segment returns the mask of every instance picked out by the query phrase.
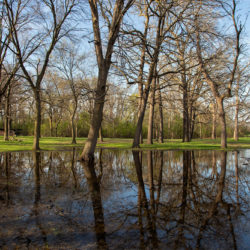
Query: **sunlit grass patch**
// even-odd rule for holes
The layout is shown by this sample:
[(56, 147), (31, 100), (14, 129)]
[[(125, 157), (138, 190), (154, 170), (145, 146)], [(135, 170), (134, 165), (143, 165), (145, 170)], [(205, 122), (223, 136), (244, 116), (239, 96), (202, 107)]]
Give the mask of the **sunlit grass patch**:
[[(152, 149), (169, 150), (173, 149), (175, 150), (180, 149), (178, 150), (207, 149), (214, 149), (219, 150), (221, 149), (220, 142), (220, 137), (214, 140), (210, 139), (194, 139), (190, 142), (185, 142), (183, 143), (181, 139), (168, 139), (163, 141), (165, 142), (161, 144), (155, 141), (154, 140), (154, 144), (150, 145), (145, 143), (140, 145), (140, 149)], [(41, 150), (68, 150), (72, 148), (72, 147), (83, 148), (86, 138), (77, 138), (77, 144), (71, 144), (71, 137), (42, 137), (40, 140), (40, 146)], [(19, 136), (12, 141), (4, 141), (3, 136), (0, 136), (0, 152), (7, 151), (19, 151), (32, 150), (33, 140), (33, 136)], [(128, 138), (104, 138), (104, 142), (97, 141), (97, 148), (104, 148), (131, 149), (133, 140)], [(228, 150), (246, 148), (250, 148), (250, 137), (241, 137), (238, 142), (231, 138), (228, 139)]]

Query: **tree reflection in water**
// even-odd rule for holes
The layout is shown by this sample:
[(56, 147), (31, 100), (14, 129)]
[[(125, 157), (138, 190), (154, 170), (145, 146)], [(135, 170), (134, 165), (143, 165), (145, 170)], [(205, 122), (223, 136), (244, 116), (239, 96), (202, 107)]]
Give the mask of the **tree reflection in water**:
[(178, 249), (244, 249), (250, 245), (248, 220), (249, 216), (249, 171), (245, 163), (249, 157), (250, 150), (235, 152), (213, 151), (135, 151), (101, 150), (96, 155), (96, 165), (87, 165), (77, 161), (76, 156), (79, 152), (74, 149), (70, 152), (1, 153), (0, 160), (0, 248), (7, 249), (23, 248), (76, 249)]
[[(41, 162), (41, 154), (38, 150), (37, 152), (32, 152), (33, 156), (34, 167), (35, 185), (35, 196), (33, 210), (32, 216), (33, 214), (35, 217), (35, 219), (37, 226), (39, 229), (41, 233), (44, 244), (44, 246), (48, 246), (46, 231), (43, 227), (42, 224), (42, 215), (40, 215), (40, 210), (42, 210), (41, 207), (40, 208), (41, 196), (41, 186), (40, 182)], [(29, 238), (25, 238), (27, 239), (27, 246), (29, 246), (31, 240)], [(41, 211), (41, 212), (42, 213), (44, 211)]]
[(93, 161), (88, 163), (83, 163), (84, 172), (88, 183), (90, 193), (92, 204), (94, 215), (95, 226), (94, 228), (95, 230), (98, 249), (108, 249), (106, 241), (103, 210), (100, 188), (100, 186), (98, 178), (97, 178), (94, 166), (94, 162)]

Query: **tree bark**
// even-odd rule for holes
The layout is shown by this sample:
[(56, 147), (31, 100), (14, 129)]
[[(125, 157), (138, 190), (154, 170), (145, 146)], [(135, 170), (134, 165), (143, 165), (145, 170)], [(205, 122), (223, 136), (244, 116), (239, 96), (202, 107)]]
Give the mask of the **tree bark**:
[[(139, 105), (138, 110), (140, 111), (143, 104), (143, 80), (145, 60), (146, 45), (146, 41), (148, 32), (149, 19), (148, 10), (148, 4), (146, 5), (145, 14), (145, 18), (146, 18), (144, 26), (143, 43), (143, 45), (141, 51), (140, 64), (138, 78), (138, 83), (139, 101)], [(140, 138), (140, 142), (142, 145), (143, 141), (143, 135), (141, 130)], [(139, 120), (140, 113), (139, 111), (138, 114), (138, 118)]]
[(236, 102), (235, 105), (235, 117), (234, 132), (234, 140), (237, 141), (239, 140), (239, 137), (238, 130), (239, 132), (238, 123), (239, 105), (240, 103), (239, 96), (239, 78), (238, 76), (237, 83), (235, 93)]
[(156, 78), (155, 76), (152, 82), (152, 86), (150, 90), (149, 101), (150, 108), (149, 109), (148, 127), (147, 144), (153, 144), (153, 135), (154, 119), (154, 115), (155, 97), (155, 92)]
[(35, 122), (34, 133), (33, 150), (40, 150), (39, 140), (41, 131), (41, 101), (40, 92), (40, 88), (36, 88), (34, 91), (35, 100), (36, 112), (36, 118)]
[(183, 80), (182, 79), (183, 96), (183, 137), (182, 141), (185, 142), (189, 142), (189, 119), (188, 102), (188, 92), (186, 79), (183, 78), (186, 76), (182, 76)]
[[(71, 121), (72, 135), (72, 140), (71, 144), (75, 144), (77, 143), (76, 140), (76, 129), (75, 120), (75, 116), (77, 108), (77, 105), (76, 103), (71, 117)], [(77, 99), (76, 102), (77, 103)]]
[(221, 147), (223, 148), (227, 148), (227, 140), (226, 123), (225, 113), (224, 109), (223, 100), (222, 98), (217, 98), (218, 109), (219, 113), (219, 119), (221, 127)]
[(99, 138), (100, 142), (103, 142), (103, 137), (102, 130), (102, 126), (100, 126), (99, 133)]
[(213, 107), (212, 120), (213, 118), (212, 125), (212, 134), (211, 138), (214, 139), (216, 139), (216, 103), (213, 103)]
[(97, 141), (98, 135), (102, 120), (103, 116), (103, 109), (104, 105), (106, 88), (106, 84), (108, 72), (105, 66), (106, 65), (103, 65), (99, 73), (98, 82), (97, 86), (95, 102), (94, 106), (92, 119), (88, 135), (88, 138), (86, 142), (82, 153), (80, 157), (83, 160), (89, 161), (93, 160), (95, 148), (96, 148)]
[(92, 21), (93, 28), (94, 34), (94, 39), (96, 55), (98, 66), (98, 79), (97, 86), (95, 94), (95, 100), (92, 119), (89, 131), (88, 136), (87, 142), (86, 142), (82, 153), (80, 157), (83, 160), (88, 161), (92, 161), (94, 158), (94, 153), (96, 146), (98, 135), (102, 120), (103, 116), (103, 110), (106, 92), (106, 85), (108, 74), (110, 68), (112, 55), (114, 46), (120, 30), (120, 25), (123, 17), (127, 10), (132, 6), (133, 0), (129, 0), (127, 4), (124, 9), (124, 0), (116, 0), (115, 5), (113, 11), (112, 21), (109, 29), (109, 33), (107, 47), (105, 56), (104, 58), (103, 52), (101, 34), (99, 24), (99, 19), (97, 1), (95, 0), (89, 0), (89, 4), (91, 9)]
[(10, 125), (9, 127), (10, 123), (10, 93), (11, 89), (9, 84), (6, 97), (5, 102), (5, 111), (4, 128), (4, 140), (7, 141), (9, 140), (10, 130)]
[(159, 143), (163, 143), (164, 142), (164, 138), (163, 123), (163, 108), (161, 92), (159, 81), (159, 77), (157, 77), (157, 85), (158, 91), (157, 89), (158, 95), (158, 99), (159, 115), (159, 132), (158, 141)]
[(71, 119), (72, 133), (72, 140), (71, 144), (76, 144), (76, 130), (75, 125), (74, 118)]
[(215, 99), (216, 99), (219, 111), (219, 118), (221, 126), (221, 148), (227, 148), (227, 137), (226, 126), (225, 113), (223, 103), (225, 97), (231, 97), (231, 91), (234, 81), (237, 67), (240, 53), (240, 37), (243, 27), (241, 23), (237, 21), (236, 9), (237, 5), (236, 0), (232, 0), (232, 4), (231, 9), (230, 16), (232, 19), (236, 38), (235, 41), (235, 54), (233, 62), (233, 68), (229, 77), (230, 78), (225, 87), (224, 93), (220, 92), (218, 87), (222, 84), (218, 80), (214, 80), (211, 76), (206, 66), (205, 62), (203, 58), (201, 49), (200, 28), (199, 24), (198, 15), (195, 16), (195, 22), (196, 30), (195, 28), (196, 40), (196, 47), (199, 64), (205, 78), (212, 92)]
[(53, 120), (51, 115), (49, 115), (49, 119), (50, 133), (50, 137), (54, 136), (53, 135)]
[(144, 117), (150, 89), (151, 84), (155, 73), (155, 69), (157, 62), (160, 50), (160, 48), (162, 41), (163, 40), (161, 35), (164, 24), (164, 20), (165, 16), (164, 17), (160, 16), (158, 20), (158, 23), (156, 35), (156, 40), (154, 52), (151, 63), (150, 64), (148, 78), (146, 83), (145, 86), (141, 108), (140, 108), (138, 120), (132, 146), (134, 148), (138, 148), (139, 146), (140, 141), (140, 137), (142, 130), (142, 125)]

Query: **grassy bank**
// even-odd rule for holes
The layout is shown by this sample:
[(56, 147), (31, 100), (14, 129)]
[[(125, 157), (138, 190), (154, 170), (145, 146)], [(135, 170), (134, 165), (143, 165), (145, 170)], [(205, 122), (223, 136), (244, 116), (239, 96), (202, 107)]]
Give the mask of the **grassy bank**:
[[(180, 139), (174, 139), (172, 140), (165, 140), (163, 144), (156, 143), (156, 142), (152, 145), (142, 144), (140, 149), (169, 149), (215, 149), (220, 150), (220, 139), (213, 140), (209, 139), (195, 139), (188, 143), (182, 143)], [(67, 137), (42, 137), (40, 141), (40, 146), (42, 150), (68, 150), (73, 147), (83, 148), (86, 138), (78, 138), (76, 146), (71, 144), (71, 138)], [(32, 136), (23, 136), (17, 137), (15, 141), (9, 141), (5, 142), (3, 139), (3, 136), (0, 136), (0, 152), (9, 151), (17, 151), (32, 150), (33, 138)], [(97, 148), (111, 148), (126, 149), (130, 149), (132, 144), (132, 139), (114, 138), (105, 138), (103, 143), (98, 143)], [(237, 142), (232, 139), (228, 139), (228, 150), (250, 148), (250, 137), (244, 137), (239, 139)]]

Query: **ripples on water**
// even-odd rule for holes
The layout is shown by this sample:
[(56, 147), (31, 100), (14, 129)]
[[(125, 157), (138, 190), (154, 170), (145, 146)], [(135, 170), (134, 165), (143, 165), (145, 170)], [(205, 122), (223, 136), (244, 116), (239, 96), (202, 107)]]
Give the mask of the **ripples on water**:
[(250, 150), (244, 150), (236, 152), (208, 151), (148, 151), (138, 152), (113, 150), (102, 150), (97, 152), (94, 166), (87, 165), (77, 161), (80, 152), (73, 150), (69, 152), (28, 152), (2, 153), (0, 161), (0, 248), (7, 249), (24, 248), (53, 249), (188, 249), (249, 249), (250, 244), (249, 207), (249, 180)]

